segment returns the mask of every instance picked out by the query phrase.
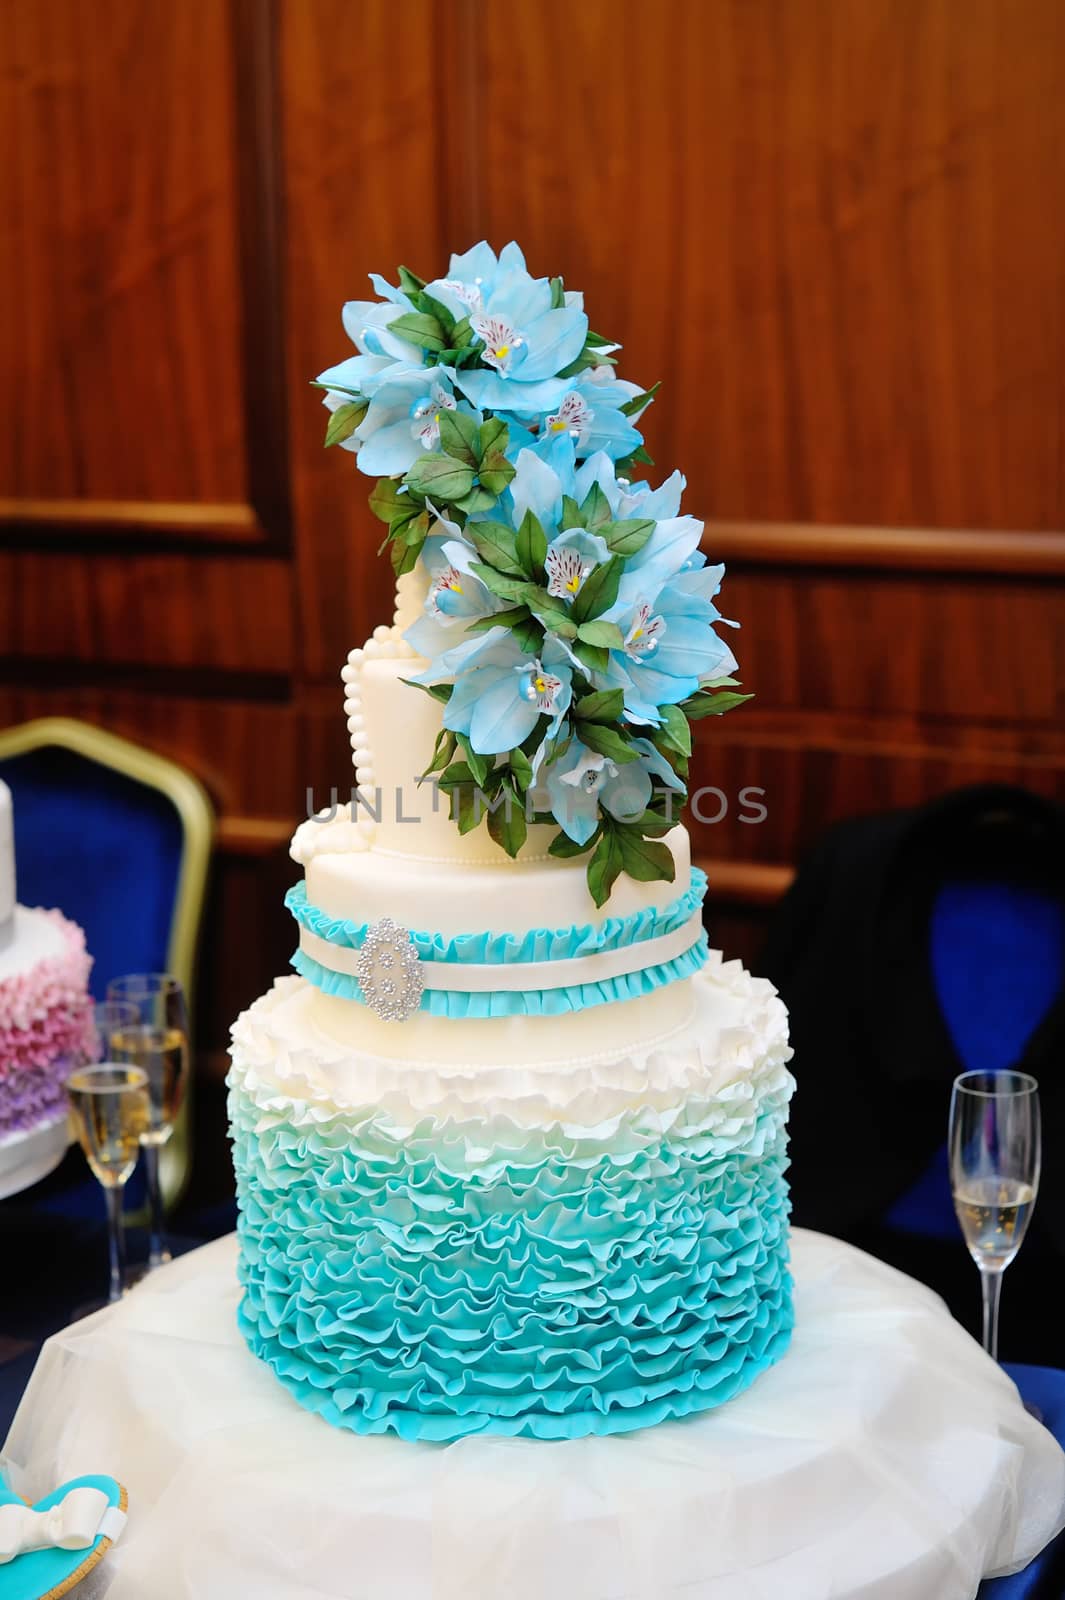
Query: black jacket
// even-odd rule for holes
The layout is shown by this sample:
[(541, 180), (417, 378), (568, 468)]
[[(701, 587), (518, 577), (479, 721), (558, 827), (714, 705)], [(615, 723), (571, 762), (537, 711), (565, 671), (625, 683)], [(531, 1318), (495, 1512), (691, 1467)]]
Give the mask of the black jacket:
[[(858, 1240), (923, 1173), (945, 1141), (952, 1080), (963, 1069), (940, 1012), (930, 970), (929, 921), (937, 890), (946, 879), (961, 874), (1030, 885), (1065, 896), (1065, 808), (1019, 789), (992, 785), (958, 791), (923, 807), (851, 820), (830, 829), (802, 866), (794, 885), (777, 909), (759, 969), (777, 986), (790, 1010), (798, 1087), (791, 1115), (793, 1216), (797, 1223)], [(1065, 972), (1059, 994), (1017, 1064), (1039, 1078), (1043, 1111), (1043, 1176), (1031, 1232), (1065, 1252)]]

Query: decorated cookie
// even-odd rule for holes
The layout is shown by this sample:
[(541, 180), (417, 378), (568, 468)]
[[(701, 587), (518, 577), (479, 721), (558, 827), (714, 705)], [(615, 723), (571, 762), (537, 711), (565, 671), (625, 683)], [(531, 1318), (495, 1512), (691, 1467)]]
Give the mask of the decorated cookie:
[(58, 1600), (96, 1566), (120, 1535), (126, 1521), (127, 1491), (113, 1478), (102, 1474), (74, 1478), (31, 1506), (0, 1481), (0, 1600)]

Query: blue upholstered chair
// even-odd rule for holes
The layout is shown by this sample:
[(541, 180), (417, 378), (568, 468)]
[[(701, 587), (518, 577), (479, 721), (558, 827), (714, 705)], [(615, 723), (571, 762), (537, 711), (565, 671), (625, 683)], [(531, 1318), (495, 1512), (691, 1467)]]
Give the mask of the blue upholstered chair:
[[(213, 831), (213, 814), (201, 783), (178, 765), (94, 726), (68, 719), (49, 717), (0, 732), (0, 773), (14, 797), (18, 898), (23, 905), (57, 907), (83, 927), (93, 960), (92, 989), (101, 1000), (111, 979), (125, 972), (168, 970), (180, 978), (191, 1002), (195, 959)], [(186, 1180), (190, 1156), (188, 1102), (165, 1152), (162, 1171), (164, 1195), (173, 1202)]]
[[(995, 1071), (1018, 1063), (1032, 1034), (1058, 996), (1065, 959), (1065, 908), (1057, 897), (1006, 882), (946, 882), (935, 899), (929, 932), (931, 965), (936, 996), (963, 1070)], [(901, 1232), (955, 1241), (959, 1235), (952, 1200), (946, 1142), (921, 1180), (894, 1205), (886, 1219), (889, 1228)]]

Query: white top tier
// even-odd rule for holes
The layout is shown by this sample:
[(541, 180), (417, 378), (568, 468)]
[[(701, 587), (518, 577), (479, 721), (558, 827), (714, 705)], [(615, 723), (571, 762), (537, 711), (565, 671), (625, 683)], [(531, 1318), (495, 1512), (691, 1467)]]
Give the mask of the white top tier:
[[(443, 715), (441, 704), (406, 681), (428, 665), (406, 643), (402, 633), (421, 611), (428, 581), (421, 566), (399, 580), (394, 624), (379, 626), (364, 646), (351, 652), (343, 672), (346, 712), (360, 800), (355, 817), (364, 821), (375, 850), (425, 861), (504, 864), (507, 858), (488, 840), (483, 826), (463, 837), (451, 819), (449, 798), (432, 783), (418, 781), (432, 756)], [(531, 825), (520, 859), (546, 859), (548, 845), (558, 830), (554, 825)]]
[(16, 891), (12, 795), (6, 784), (0, 779), (0, 930), (5, 929), (11, 921), (16, 901)]

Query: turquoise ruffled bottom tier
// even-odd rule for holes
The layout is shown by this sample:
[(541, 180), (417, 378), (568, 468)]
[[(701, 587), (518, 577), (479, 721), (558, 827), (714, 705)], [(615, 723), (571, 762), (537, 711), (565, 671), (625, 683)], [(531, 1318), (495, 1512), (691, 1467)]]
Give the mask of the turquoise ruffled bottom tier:
[(336, 1425), (366, 1434), (393, 1430), (404, 1438), (446, 1441), (477, 1432), (559, 1439), (623, 1431), (708, 1409), (738, 1394), (784, 1352), (792, 1326), (784, 1122), (787, 1092), (771, 1094), (738, 1148), (711, 1116), (680, 1116), (652, 1138), (618, 1139), (616, 1130), (569, 1139), (562, 1128), (493, 1143), (493, 1129), (444, 1127), (425, 1117), (399, 1129), (371, 1110), (299, 1117), (282, 1098), (263, 1106), (234, 1075), (230, 1103), (240, 1210), (242, 1330), (249, 1345), (302, 1404)]

